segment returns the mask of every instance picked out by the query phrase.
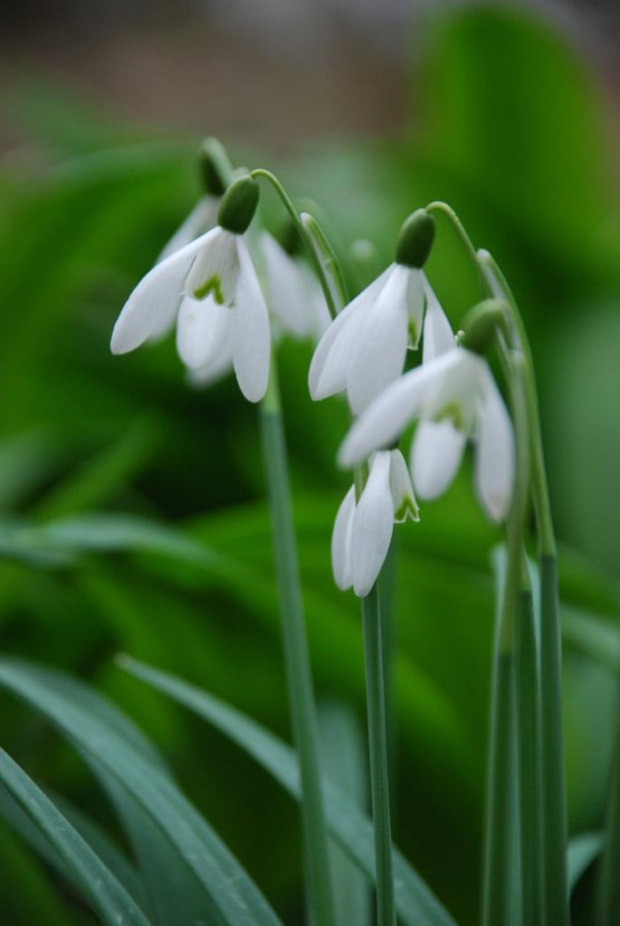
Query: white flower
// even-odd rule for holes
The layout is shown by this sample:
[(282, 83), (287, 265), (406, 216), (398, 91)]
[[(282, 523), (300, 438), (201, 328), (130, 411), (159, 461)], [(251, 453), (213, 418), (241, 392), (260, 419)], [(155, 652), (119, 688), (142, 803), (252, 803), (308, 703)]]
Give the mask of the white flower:
[(111, 345), (112, 353), (120, 354), (133, 350), (145, 341), (177, 322), (177, 347), (182, 360), (188, 367), (207, 373), (215, 366), (221, 366), (221, 351), (229, 352), (241, 391), (248, 400), (255, 402), (262, 398), (266, 390), (269, 372), (271, 339), (267, 308), (244, 236), (217, 226), (158, 263), (140, 282), (128, 299), (115, 325)]
[(377, 578), (387, 555), (393, 530), (394, 521), (401, 522), (410, 517), (414, 520), (419, 520), (418, 509), (406, 464), (399, 450), (377, 452), (372, 457), (366, 484), (357, 504), (354, 485), (347, 493), (337, 513), (332, 538), (332, 563), (335, 582), (344, 591), (352, 586), (358, 597), (364, 597), (369, 593)]
[(345, 390), (353, 412), (358, 415), (380, 392), (400, 375), (403, 369), (408, 346), (417, 347), (420, 336), (425, 303), (425, 290), (428, 286), (422, 270), (394, 262), (337, 316), (319, 342), (311, 363), (309, 375), (309, 387), (312, 399), (319, 400)]
[(169, 240), (157, 258), (157, 262), (161, 262), (201, 235), (213, 228), (216, 224), (221, 201), (221, 197), (206, 194), (199, 201)]
[(270, 312), (284, 331), (299, 339), (310, 339), (318, 340), (330, 324), (330, 314), (319, 281), (303, 258), (289, 255), (270, 233), (264, 231), (258, 240), (264, 267), (265, 292)]
[(478, 495), (486, 512), (493, 521), (501, 521), (506, 517), (511, 501), (514, 478), (514, 436), (510, 417), (487, 363), (481, 356), (460, 346), (445, 351), (402, 377), (379, 396), (353, 426), (340, 450), (340, 462), (348, 467), (362, 460), (373, 450), (393, 443), (412, 419), (420, 419), (413, 449), (412, 467), (416, 489), (426, 498), (436, 497), (447, 488), (459, 466), (467, 438), (475, 442), (475, 479)]

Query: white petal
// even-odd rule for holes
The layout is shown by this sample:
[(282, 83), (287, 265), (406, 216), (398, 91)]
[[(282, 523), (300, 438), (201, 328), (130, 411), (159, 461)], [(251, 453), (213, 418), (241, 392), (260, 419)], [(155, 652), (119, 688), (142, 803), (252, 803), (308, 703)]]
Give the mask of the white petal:
[(226, 306), (218, 305), (212, 297), (201, 300), (196, 300), (186, 296), (182, 302), (178, 317), (176, 343), (180, 359), (191, 368), (203, 368), (210, 364), (211, 360), (220, 350), (225, 339), (230, 337), (234, 324), (234, 310)]
[(211, 231), (187, 245), (157, 265), (143, 278), (130, 295), (115, 325), (111, 341), (111, 349), (113, 354), (122, 354), (135, 349), (170, 320), (171, 312), (173, 317), (178, 309), (181, 301), (186, 278), (196, 255), (208, 241), (213, 232)]
[(237, 244), (241, 269), (234, 306), (235, 324), (233, 355), (234, 368), (241, 391), (249, 401), (256, 402), (263, 398), (267, 388), (270, 365), (271, 337), (268, 312), (256, 272), (245, 241), (238, 236)]
[(393, 530), (393, 506), (390, 488), (390, 452), (379, 452), (373, 458), (368, 479), (354, 513), (351, 540), (351, 556), (354, 592), (361, 598), (369, 593), (377, 578), (387, 555)]
[(454, 335), (449, 322), (431, 286), (426, 282), (425, 291), (427, 303), (423, 334), (423, 364), (428, 362), (449, 350), (454, 349), (456, 345)]
[(227, 329), (226, 335), (220, 345), (219, 349), (205, 366), (198, 368), (187, 368), (187, 380), (190, 385), (197, 388), (202, 388), (213, 384), (233, 370), (233, 346), (234, 324)]
[(360, 323), (352, 334), (345, 332), (352, 340), (350, 348), (346, 385), (349, 402), (354, 413), (358, 415), (391, 383), (398, 378), (403, 369), (407, 351), (408, 329), (407, 293), (409, 285), (409, 272), (407, 268), (396, 265), (376, 300), (368, 306)]
[(456, 430), (450, 420), (440, 422), (422, 421), (418, 424), (411, 448), (411, 469), (416, 490), (421, 499), (431, 500), (440, 496), (450, 485), (460, 465), (467, 438), (462, 432)]
[(425, 405), (424, 416), (438, 421), (448, 418), (458, 430), (469, 436), (473, 436), (479, 404), (485, 392), (485, 386), (488, 367), (485, 360), (477, 354), (462, 348), (458, 348), (442, 354), (438, 358), (423, 366), (436, 368), (444, 362), (445, 366), (443, 374), (436, 377), (435, 387), (429, 394)]
[(186, 280), (186, 292), (196, 298), (204, 298), (211, 293), (219, 304), (232, 305), (235, 299), (240, 270), (238, 252), (238, 236), (216, 226), (205, 241), (205, 246), (201, 248)]
[(425, 304), (425, 276), (421, 270), (402, 266), (400, 270), (406, 275), (407, 282), (405, 296), (409, 323), (410, 341), (412, 347), (417, 348), (422, 332), (422, 326)]
[(407, 373), (386, 389), (362, 414), (352, 427), (339, 452), (340, 465), (350, 467), (366, 458), (373, 450), (393, 443), (407, 424), (417, 416), (441, 383), (443, 377), (448, 375), (459, 355), (456, 351), (445, 355), (430, 363), (419, 367)]
[(306, 281), (301, 275), (297, 263), (270, 234), (265, 232), (261, 235), (260, 246), (264, 260), (266, 291), (269, 310), (278, 320), (286, 331), (299, 338), (306, 336), (309, 330), (311, 321), (310, 306), (305, 302), (306, 288)]
[(481, 403), (475, 460), (475, 477), (477, 491), (481, 502), (491, 520), (499, 522), (506, 518), (511, 502), (514, 482), (515, 454), (513, 426), (503, 399), (489, 370), (485, 399)]
[(170, 239), (158, 257), (157, 262), (162, 261), (195, 239), (198, 235), (203, 234), (215, 226), (217, 221), (220, 199), (212, 196), (204, 196), (198, 202), (194, 208)]
[(368, 306), (374, 302), (392, 269), (392, 264), (374, 281), (343, 309), (331, 323), (320, 340), (312, 359), (309, 372), (309, 388), (311, 396), (314, 400), (320, 400), (345, 389), (349, 354), (355, 330), (360, 323)]
[(337, 586), (343, 591), (351, 587), (353, 583), (351, 567), (351, 542), (353, 519), (355, 511), (355, 486), (352, 486), (345, 496), (340, 506), (335, 520), (331, 543), (331, 550), (333, 574)]
[(403, 456), (399, 449), (395, 449), (390, 452), (390, 488), (392, 497), (394, 520), (398, 523), (402, 523), (409, 517), (415, 521), (419, 521), (419, 511), (408, 468)]

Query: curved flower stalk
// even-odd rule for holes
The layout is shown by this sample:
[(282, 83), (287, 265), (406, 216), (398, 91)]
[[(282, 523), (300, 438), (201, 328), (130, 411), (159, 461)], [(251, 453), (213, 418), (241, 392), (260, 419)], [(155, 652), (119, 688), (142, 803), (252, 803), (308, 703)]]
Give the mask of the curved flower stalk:
[(259, 259), (262, 263), (264, 288), (267, 302), (273, 321), (281, 334), (288, 334), (297, 339), (318, 341), (330, 324), (331, 318), (319, 281), (306, 261), (300, 256), (289, 253), (269, 232), (263, 231), (258, 240)]
[[(374, 401), (353, 426), (341, 449), (339, 458), (342, 465), (349, 467), (363, 460), (372, 451), (392, 444), (412, 420), (420, 419), (412, 454), (414, 482), (421, 497), (437, 497), (449, 486), (460, 464), (467, 439), (475, 442), (475, 478), (478, 495), (484, 509), (492, 521), (499, 522), (506, 518), (511, 501), (514, 479), (514, 437), (510, 417), (486, 360), (475, 351), (456, 345), (432, 358), (391, 385)], [(443, 341), (445, 333), (438, 338)]]
[(419, 521), (419, 511), (405, 460), (399, 450), (375, 452), (370, 462), (368, 479), (357, 502), (355, 485), (347, 493), (336, 516), (331, 545), (333, 573), (337, 585), (343, 591), (352, 587), (358, 597), (367, 596), (377, 579), (388, 552), (395, 522), (402, 523), (409, 517), (414, 521)]
[(411, 215), (401, 228), (395, 261), (386, 270), (339, 313), (320, 340), (310, 366), (309, 387), (312, 398), (318, 401), (345, 390), (352, 411), (359, 415), (381, 391), (402, 373), (408, 347), (416, 348), (420, 340), (426, 297), (430, 287), (422, 269), (429, 255), (434, 238), (434, 220), (423, 210), (418, 210)]
[(222, 357), (229, 358), (234, 368), (241, 391), (248, 400), (256, 403), (265, 395), (269, 375), (271, 339), (268, 311), (245, 235), (258, 203), (258, 188), (256, 182), (245, 176), (234, 183), (223, 198), (218, 217), (218, 225), (158, 263), (142, 280), (129, 297), (115, 325), (111, 343), (112, 353), (121, 354), (132, 350), (176, 322), (176, 342), (180, 357), (189, 368), (210, 376), (222, 370)]

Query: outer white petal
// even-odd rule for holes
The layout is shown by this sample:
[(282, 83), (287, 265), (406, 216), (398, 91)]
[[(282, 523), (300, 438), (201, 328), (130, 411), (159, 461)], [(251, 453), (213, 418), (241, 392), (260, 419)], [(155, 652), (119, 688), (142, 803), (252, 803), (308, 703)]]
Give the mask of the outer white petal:
[(210, 281), (216, 281), (217, 288), (212, 291), (215, 299), (229, 306), (234, 303), (240, 271), (238, 249), (238, 236), (221, 228), (216, 226), (205, 240), (205, 246), (201, 249), (186, 279), (186, 291), (191, 295), (201, 292)]
[(343, 591), (351, 587), (353, 583), (351, 564), (351, 543), (353, 520), (356, 508), (355, 499), (355, 486), (352, 486), (345, 496), (340, 506), (335, 520), (331, 543), (331, 550), (333, 574), (337, 586)]
[(440, 422), (422, 421), (418, 424), (411, 448), (411, 469), (415, 488), (421, 499), (430, 500), (437, 498), (449, 487), (460, 465), (467, 438), (462, 432), (456, 430), (450, 420)]
[(475, 463), (475, 478), (477, 491), (481, 502), (491, 520), (499, 522), (506, 518), (511, 503), (515, 473), (515, 452), (513, 426), (503, 399), (490, 372), (487, 367), (488, 376), (485, 395), (480, 408)]
[(331, 323), (321, 338), (311, 361), (309, 373), (309, 388), (311, 396), (314, 400), (320, 400), (345, 389), (350, 349), (355, 331), (369, 305), (373, 303), (383, 286), (392, 269), (392, 264), (374, 281), (343, 309)]
[(182, 361), (191, 368), (205, 368), (221, 349), (223, 342), (230, 338), (234, 323), (234, 311), (226, 306), (218, 305), (212, 297), (201, 300), (196, 300), (186, 296), (182, 302), (178, 317), (176, 341), (178, 353)]
[(422, 362), (426, 363), (449, 350), (454, 349), (456, 345), (453, 332), (449, 322), (430, 284), (426, 280), (425, 289), (426, 301), (427, 303), (423, 334), (423, 347)]
[(419, 510), (407, 465), (400, 450), (396, 449), (390, 451), (390, 488), (392, 496), (394, 519), (397, 523), (402, 523), (409, 517), (415, 521), (419, 521)]
[(368, 306), (357, 328), (353, 333), (349, 356), (346, 385), (349, 402), (354, 413), (358, 415), (391, 383), (398, 378), (403, 369), (407, 351), (409, 318), (408, 317), (407, 294), (410, 283), (408, 269), (396, 264), (376, 300)]
[(269, 233), (265, 232), (260, 236), (260, 247), (264, 261), (267, 299), (269, 309), (286, 331), (299, 338), (306, 336), (311, 324), (310, 306), (306, 303), (306, 283), (296, 262)]
[(393, 505), (390, 487), (390, 452), (379, 452), (373, 457), (367, 482), (353, 516), (351, 543), (351, 561), (354, 592), (360, 597), (366, 596), (374, 585), (387, 554), (393, 530)]
[(157, 260), (159, 262), (165, 259), (193, 240), (198, 236), (213, 228), (217, 222), (220, 199), (212, 196), (208, 195), (202, 197), (170, 239), (160, 254)]
[(233, 355), (233, 363), (239, 386), (243, 394), (249, 401), (256, 402), (263, 398), (267, 388), (270, 365), (271, 337), (268, 312), (256, 272), (245, 241), (238, 235), (237, 243), (240, 265), (240, 274), (234, 306), (235, 324)]
[(488, 368), (485, 360), (475, 353), (463, 348), (458, 348), (447, 352), (425, 366), (436, 368), (445, 360), (446, 368), (445, 374), (436, 378), (436, 386), (428, 397), (425, 410), (425, 417), (440, 420), (449, 417), (456, 428), (467, 435), (473, 436), (479, 404), (485, 392), (485, 385)]
[(455, 351), (444, 355), (431, 363), (416, 368), (403, 376), (385, 390), (362, 414), (352, 427), (339, 452), (339, 464), (345, 467), (350, 467), (361, 461), (376, 449), (393, 443), (405, 426), (425, 409), (430, 397), (434, 395), (444, 376), (449, 376), (459, 353)]
[(121, 354), (131, 351), (140, 345), (156, 331), (169, 322), (179, 308), (184, 289), (185, 280), (196, 255), (209, 241), (214, 232), (211, 231), (187, 245), (154, 267), (140, 282), (132, 292), (124, 306), (114, 328), (111, 341), (111, 349), (114, 354)]

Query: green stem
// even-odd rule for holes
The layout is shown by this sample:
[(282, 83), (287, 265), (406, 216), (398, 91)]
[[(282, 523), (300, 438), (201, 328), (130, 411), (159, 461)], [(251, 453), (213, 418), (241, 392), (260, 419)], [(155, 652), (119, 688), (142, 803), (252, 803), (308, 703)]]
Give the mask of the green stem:
[(424, 207), (428, 213), (439, 212), (448, 218), (453, 228), (461, 242), (467, 255), (475, 268), (478, 276), (482, 292), (487, 295), (492, 295), (487, 281), (478, 261), (476, 250), (466, 230), (455, 211), (446, 203), (442, 201), (435, 201)]
[(564, 746), (562, 702), (561, 633), (557, 573), (557, 561), (555, 555), (542, 555), (540, 562), (541, 628), (540, 660), (541, 664), (541, 699), (542, 705), (541, 726), (544, 824), (544, 838), (543, 842), (545, 875), (546, 920), (547, 926), (566, 926), (569, 922), (568, 889), (566, 858), (568, 839), (567, 835)]
[(620, 727), (619, 725), (611, 770), (606, 811), (605, 836), (605, 845), (599, 868), (599, 879), (597, 889), (596, 926), (616, 926), (620, 921), (620, 847)]
[(307, 249), (309, 255), (317, 273), (332, 319), (337, 314), (338, 308), (335, 301), (333, 292), (323, 264), (319, 258), (312, 240), (295, 206), (277, 177), (270, 171), (263, 168), (258, 168), (251, 171), (250, 176), (254, 178), (263, 178), (269, 181), (277, 193), (290, 216)]
[(529, 926), (542, 926), (544, 919), (542, 838), (542, 812), (541, 789), (542, 780), (540, 744), (541, 740), (540, 717), (538, 649), (535, 628), (532, 595), (530, 588), (522, 588), (519, 597), (519, 611), (517, 625), (517, 670), (516, 674), (517, 690), (519, 782), (521, 869), (523, 922)]
[(276, 368), (273, 359), (269, 387), (261, 406), (261, 428), (273, 532), (281, 611), (284, 652), (289, 701), (294, 738), (300, 765), (304, 842), (309, 885), (309, 904), (315, 926), (336, 926), (334, 900), (329, 868), (328, 839), (320, 775), (318, 732), (309, 654), (305, 630), (299, 571), (293, 520), (286, 449), (281, 412)]
[[(397, 576), (399, 544), (396, 532), (394, 532), (386, 559), (383, 565), (378, 582), (381, 614), (383, 665), (387, 731), (388, 763), (390, 778), (390, 790), (392, 807), (396, 802), (398, 757), (398, 728), (396, 710), (395, 685), (394, 673), (397, 644), (396, 604), (397, 588)], [(395, 829), (396, 821), (393, 815), (392, 824)]]
[(377, 926), (395, 926), (395, 918), (388, 766), (386, 717), (384, 689), (381, 616), (376, 583), (368, 595), (362, 599), (362, 611), (364, 634), (369, 746), (376, 863), (377, 907)]

